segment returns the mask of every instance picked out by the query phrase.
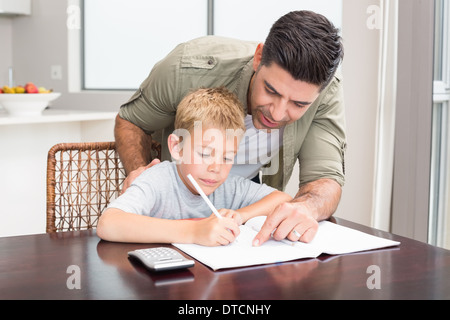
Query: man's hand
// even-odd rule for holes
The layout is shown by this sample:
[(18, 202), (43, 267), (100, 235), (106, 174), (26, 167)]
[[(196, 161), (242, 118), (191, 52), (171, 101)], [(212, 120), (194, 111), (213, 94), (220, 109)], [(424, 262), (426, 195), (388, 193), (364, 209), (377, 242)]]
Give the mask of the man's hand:
[(286, 238), (292, 241), (300, 241), (308, 243), (313, 239), (318, 229), (318, 223), (304, 204), (298, 203), (287, 202), (278, 206), (267, 218), (259, 233), (255, 237), (253, 244), (255, 246), (259, 246), (270, 238), (272, 233), (275, 240), (281, 240)]
[(269, 214), (259, 233), (255, 237), (253, 244), (255, 246), (261, 245), (270, 238), (272, 231), (274, 239), (279, 240), (286, 238), (292, 241), (310, 242), (314, 237), (318, 229), (318, 221), (328, 219), (336, 210), (340, 200), (341, 194), (341, 187), (335, 180), (323, 178), (315, 181), (310, 182), (300, 187), (299, 191), (293, 200), (279, 205), (273, 212)]
[(153, 159), (148, 165), (144, 166), (142, 166), (133, 171), (131, 171), (124, 181), (123, 186), (121, 193), (122, 195), (126, 190), (137, 177), (143, 172), (147, 169), (161, 162), (160, 161), (159, 159)]

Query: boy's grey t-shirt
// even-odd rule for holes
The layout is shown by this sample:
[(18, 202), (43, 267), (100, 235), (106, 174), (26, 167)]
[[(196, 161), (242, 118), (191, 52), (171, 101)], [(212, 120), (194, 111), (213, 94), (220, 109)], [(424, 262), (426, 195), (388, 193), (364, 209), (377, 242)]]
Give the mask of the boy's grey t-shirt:
[[(133, 182), (123, 195), (112, 201), (108, 207), (120, 209), (124, 211), (153, 217), (169, 219), (178, 219), (201, 218), (207, 217), (212, 214), (211, 210), (200, 195), (194, 195), (184, 184), (178, 175), (176, 165), (174, 162), (165, 161), (146, 170), (137, 178)], [(275, 189), (264, 184), (258, 184), (239, 176), (229, 175), (225, 182), (220, 186), (208, 197), (217, 209), (225, 208), (235, 210), (251, 204), (261, 199), (277, 189)]]

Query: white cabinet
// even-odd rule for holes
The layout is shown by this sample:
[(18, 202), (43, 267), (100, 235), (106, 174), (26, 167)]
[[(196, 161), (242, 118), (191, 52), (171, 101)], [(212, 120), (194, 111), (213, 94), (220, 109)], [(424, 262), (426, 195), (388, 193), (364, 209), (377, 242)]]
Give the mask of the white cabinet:
[(0, 0), (0, 15), (30, 15), (31, 13), (31, 0)]
[(85, 142), (114, 141), (113, 131), (116, 112), (93, 112), (45, 110), (42, 116), (30, 117), (14, 117), (0, 111), (0, 237), (29, 234), (45, 233), (46, 219), (46, 178), (47, 156), (48, 150), (55, 144), (65, 142)]

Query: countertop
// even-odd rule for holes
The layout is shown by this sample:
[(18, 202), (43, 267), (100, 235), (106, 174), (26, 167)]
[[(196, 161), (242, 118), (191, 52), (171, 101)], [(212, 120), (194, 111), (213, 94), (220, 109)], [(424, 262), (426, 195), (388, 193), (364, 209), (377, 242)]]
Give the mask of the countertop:
[(80, 110), (76, 110), (54, 109), (49, 108), (44, 110), (41, 115), (33, 116), (14, 116), (10, 115), (4, 110), (0, 108), (0, 126), (5, 125), (29, 124), (46, 123), (54, 123), (67, 122), (80, 121), (103, 120), (115, 119), (117, 112), (97, 111)]

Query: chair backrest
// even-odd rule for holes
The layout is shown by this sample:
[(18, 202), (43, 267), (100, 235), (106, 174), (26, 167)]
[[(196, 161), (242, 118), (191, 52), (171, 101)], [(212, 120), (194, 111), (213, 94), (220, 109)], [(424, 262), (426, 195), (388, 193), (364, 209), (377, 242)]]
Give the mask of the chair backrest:
[[(115, 148), (115, 142), (95, 142), (93, 143), (62, 143), (54, 146), (48, 151), (47, 174), (47, 217), (46, 232), (72, 231), (90, 229), (96, 227), (101, 214), (108, 204), (120, 194), (125, 177), (125, 173)], [(161, 146), (155, 142), (152, 146), (152, 151), (156, 157), (161, 158)]]

